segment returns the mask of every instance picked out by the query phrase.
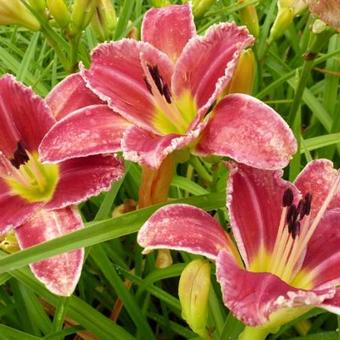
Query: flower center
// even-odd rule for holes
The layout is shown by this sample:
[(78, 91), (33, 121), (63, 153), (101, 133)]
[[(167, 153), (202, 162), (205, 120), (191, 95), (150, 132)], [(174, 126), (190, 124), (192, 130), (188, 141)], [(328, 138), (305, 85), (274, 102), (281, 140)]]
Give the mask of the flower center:
[(154, 124), (157, 130), (162, 134), (176, 133), (181, 134), (185, 134), (197, 112), (197, 107), (189, 91), (185, 91), (179, 98), (175, 98), (171, 92), (169, 84), (166, 83), (160, 73), (157, 65), (152, 66), (148, 64), (145, 68), (145, 76), (144, 81), (148, 90), (153, 97), (156, 110)]
[(42, 164), (40, 161), (37, 153), (30, 153), (26, 150), (24, 148), (21, 143), (18, 143), (18, 147), (14, 154), (14, 158), (11, 160), (12, 166), (8, 163), (7, 170), (7, 174), (3, 178), (11, 189), (12, 193), (21, 197), (30, 202), (36, 202), (49, 201), (52, 197), (56, 187), (59, 177), (59, 169), (58, 165), (52, 164)]
[[(340, 174), (339, 172), (332, 184), (329, 192), (320, 209), (313, 219), (310, 214), (311, 213), (312, 194), (308, 193), (301, 199), (297, 205), (293, 204), (294, 197), (291, 189), (287, 189), (284, 193), (282, 203), (283, 207), (277, 235), (268, 271), (278, 276), (287, 283), (292, 283), (296, 277), (304, 258), (308, 244), (316, 229), (320, 221), (325, 213), (339, 186), (340, 182)], [(305, 288), (311, 283), (305, 280), (304, 284), (299, 288)]]

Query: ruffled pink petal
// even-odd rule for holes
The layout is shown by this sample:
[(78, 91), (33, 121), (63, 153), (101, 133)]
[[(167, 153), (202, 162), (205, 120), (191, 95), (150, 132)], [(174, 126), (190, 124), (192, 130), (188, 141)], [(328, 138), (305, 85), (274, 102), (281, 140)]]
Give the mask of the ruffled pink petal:
[(303, 264), (302, 269), (303, 272), (307, 272), (312, 281), (313, 287), (333, 287), (340, 284), (340, 274), (339, 270), (340, 266), (340, 230), (339, 226), (340, 218), (340, 209), (334, 209), (329, 211), (328, 211), (319, 224), (309, 243)]
[[(77, 230), (83, 228), (83, 224), (79, 213), (74, 208), (68, 207), (68, 208), (52, 211), (42, 210), (26, 223), (16, 230), (16, 235), (21, 249), (25, 249), (30, 247), (56, 238)], [(84, 259), (84, 249), (79, 249), (71, 252), (61, 254), (35, 263), (30, 265), (32, 271), (38, 280), (45, 284), (48, 290), (55, 294), (65, 296), (70, 296), (73, 292), (79, 280)]]
[(10, 75), (6, 75), (0, 78), (0, 149), (10, 160), (16, 150), (19, 141), (23, 147), (30, 151), (36, 151), (40, 142), (45, 134), (55, 121), (46, 105), (42, 99), (33, 93), (31, 89), (16, 81), (14, 77)]
[[(279, 309), (306, 306), (318, 306), (324, 301), (333, 297), (335, 293), (334, 289), (303, 291), (290, 286), (276, 276), (270, 273), (263, 273), (251, 272), (241, 269), (227, 252), (222, 251), (217, 255), (216, 266), (216, 271), (217, 279), (221, 286), (224, 304), (228, 307), (237, 318), (247, 325), (252, 326), (259, 326), (265, 324), (273, 312)], [(283, 320), (284, 323), (291, 320)]]
[(184, 5), (176, 5), (159, 8), (153, 8), (145, 13), (142, 28), (142, 40), (150, 43), (154, 46), (168, 55), (170, 59), (176, 62), (184, 47), (191, 37), (195, 36), (196, 31), (190, 4)]
[(31, 203), (11, 193), (11, 190), (7, 184), (2, 177), (9, 175), (15, 170), (14, 168), (4, 155), (0, 151), (0, 235), (3, 234), (25, 222), (37, 209), (42, 206), (42, 203)]
[(30, 203), (23, 199), (17, 196), (11, 194), (8, 187), (4, 181), (0, 178), (0, 235), (4, 234), (10, 230), (20, 225), (26, 221), (37, 209), (43, 205), (40, 203)]
[(333, 298), (324, 301), (320, 306), (321, 307), (335, 314), (340, 315), (340, 288), (336, 288), (336, 293)]
[(56, 190), (52, 199), (46, 206), (46, 208), (53, 209), (65, 207), (69, 205), (78, 203), (84, 201), (90, 197), (95, 196), (104, 191), (108, 191), (111, 187), (112, 183), (120, 179), (124, 172), (124, 166), (122, 160), (110, 155), (100, 155), (68, 160), (60, 164), (60, 178)]
[(185, 135), (170, 134), (165, 136), (160, 136), (139, 128), (137, 127), (132, 127), (125, 131), (122, 141), (122, 147), (125, 159), (154, 168), (158, 168), (166, 157), (174, 151), (185, 147), (197, 139), (206, 124), (207, 123), (203, 122), (202, 123)]
[(103, 103), (94, 93), (85, 86), (85, 82), (79, 74), (71, 74), (63, 80), (56, 86), (52, 90), (46, 98), (46, 102), (53, 114), (58, 121), (68, 114), (81, 108), (92, 105), (97, 105)]
[[(295, 184), (304, 195), (308, 193), (312, 193), (312, 215), (315, 215), (320, 208), (328, 194), (337, 175), (337, 171), (333, 167), (333, 163), (326, 159), (310, 161), (296, 179)], [(329, 206), (329, 208), (340, 207), (340, 188)]]
[(140, 42), (131, 39), (124, 39), (118, 42), (108, 43), (99, 45), (94, 51), (92, 55), (92, 62), (90, 70), (82, 69), (81, 73), (90, 88), (115, 111), (137, 125), (150, 131), (154, 131), (154, 126), (155, 109), (154, 98), (149, 89), (150, 85), (146, 80), (147, 74), (147, 64), (151, 67), (157, 67), (164, 83), (167, 83), (170, 89), (170, 78), (173, 66), (167, 55), (158, 50), (148, 43)]
[(272, 109), (262, 102), (250, 96), (243, 94), (232, 94), (224, 98), (217, 106), (214, 110), (214, 114), (203, 134), (197, 149), (198, 154), (209, 155), (213, 154), (230, 157), (239, 162), (255, 167), (270, 170), (280, 169), (286, 166), (292, 156), (296, 152), (297, 146), (296, 141), (292, 132), (284, 120)]
[(55, 124), (49, 132), (45, 136), (39, 148), (40, 157), (42, 161), (58, 162), (72, 158), (99, 154), (116, 152), (121, 150), (121, 140), (124, 130), (131, 125), (131, 124), (118, 114), (113, 111), (106, 105), (95, 105), (82, 108), (70, 114)]
[(299, 198), (299, 194), (295, 187), (290, 183), (282, 179), (282, 171), (271, 171), (258, 169), (235, 163), (229, 162), (230, 171), (229, 180), (227, 188), (227, 204), (229, 211), (233, 233), (242, 257), (247, 267), (251, 264), (254, 259), (259, 255), (261, 249), (266, 250), (270, 253), (274, 246), (282, 211), (282, 200), (285, 189), (289, 188), (293, 191), (296, 202)]
[(148, 221), (143, 225), (138, 234), (137, 240), (140, 245), (145, 248), (143, 252), (146, 253), (154, 249), (166, 248), (189, 252), (190, 253), (202, 255), (214, 260), (221, 249), (228, 250), (231, 242), (225, 231), (209, 214), (202, 210), (192, 206), (181, 204), (175, 204), (166, 206), (160, 209), (150, 217)]
[(195, 37), (187, 44), (178, 60), (173, 78), (173, 89), (177, 97), (189, 90), (198, 105), (199, 111), (199, 115), (204, 114), (207, 110), (214, 102), (218, 95), (224, 90), (231, 78), (242, 50), (250, 46), (254, 40), (245, 27), (238, 27), (233, 22), (211, 26), (204, 37)]

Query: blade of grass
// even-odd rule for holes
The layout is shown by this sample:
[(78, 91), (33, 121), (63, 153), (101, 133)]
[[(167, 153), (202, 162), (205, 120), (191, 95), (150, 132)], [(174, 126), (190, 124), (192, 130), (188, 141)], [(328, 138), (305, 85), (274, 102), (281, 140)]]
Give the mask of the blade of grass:
[[(169, 203), (155, 205), (144, 209), (122, 215), (118, 217), (96, 222), (89, 223), (87, 228), (74, 232), (47, 242), (7, 256), (0, 260), (0, 274), (6, 272), (19, 268), (31, 263), (71, 250), (96, 244), (119, 237), (137, 232), (142, 225), (150, 215), (162, 206)], [(205, 210), (209, 210), (221, 208), (225, 206), (225, 198), (224, 193), (214, 193), (206, 195), (198, 196), (172, 201), (171, 203), (184, 203), (194, 205)]]

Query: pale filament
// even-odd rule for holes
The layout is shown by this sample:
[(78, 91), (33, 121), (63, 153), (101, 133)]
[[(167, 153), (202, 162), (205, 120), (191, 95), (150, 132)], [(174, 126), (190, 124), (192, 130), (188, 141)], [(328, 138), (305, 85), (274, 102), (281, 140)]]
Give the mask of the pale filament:
[[(287, 217), (288, 210), (285, 206), (282, 210), (278, 231), (273, 251), (269, 268), (270, 272), (278, 276), (286, 282), (291, 282), (296, 274), (297, 264), (303, 259), (308, 243), (313, 235), (320, 221), (324, 215), (329, 205), (337, 191), (340, 184), (340, 172), (338, 171), (337, 175), (332, 184), (330, 190), (321, 207), (313, 220), (309, 214), (295, 220), (299, 223), (302, 222), (300, 231), (295, 233), (293, 238), (293, 232), (289, 232)], [(302, 199), (301, 203), (306, 203)]]
[[(152, 94), (154, 98), (155, 104), (159, 106), (162, 111), (166, 114), (165, 118), (175, 127), (179, 128), (181, 132), (185, 133), (188, 127), (188, 124), (183, 117), (183, 116), (173, 101), (170, 103), (167, 102), (165, 97), (161, 93), (156, 85), (154, 80), (147, 66), (142, 63), (143, 69), (146, 76), (146, 79), (150, 86), (152, 91)], [(172, 117), (173, 121), (170, 120)]]

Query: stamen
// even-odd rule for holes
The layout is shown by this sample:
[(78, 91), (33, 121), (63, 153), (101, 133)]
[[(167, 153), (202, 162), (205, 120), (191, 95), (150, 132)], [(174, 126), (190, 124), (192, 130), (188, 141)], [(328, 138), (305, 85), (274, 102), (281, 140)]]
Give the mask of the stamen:
[(298, 211), (295, 205), (293, 203), (288, 209), (286, 221), (288, 225), (291, 224), (295, 223), (297, 219), (298, 215)]
[(287, 188), (284, 192), (282, 200), (282, 206), (284, 207), (288, 207), (292, 205), (294, 197), (292, 190), (289, 188)]
[(305, 208), (304, 206), (305, 214), (305, 215), (309, 215), (311, 210), (312, 195), (311, 193), (307, 193), (304, 198), (305, 202)]
[(26, 152), (23, 144), (20, 140), (17, 144), (17, 148), (14, 153), (13, 157), (10, 161), (13, 166), (18, 169), (19, 169), (20, 165), (24, 164), (25, 163), (29, 160), (29, 157)]
[(292, 225), (291, 230), (291, 234), (294, 241), (296, 237), (296, 236), (300, 235), (300, 223), (301, 222), (297, 221)]
[(163, 89), (163, 93), (166, 100), (170, 105), (171, 103), (171, 95), (170, 90), (167, 84), (164, 84)]
[(148, 69), (157, 87), (162, 96), (164, 94), (163, 89), (163, 82), (162, 77), (161, 77), (159, 72), (158, 67), (157, 65), (153, 66), (147, 65)]
[(153, 95), (152, 88), (146, 77), (144, 77), (144, 81), (147, 88), (151, 95), (152, 93)]
[[(321, 207), (315, 217), (311, 224), (309, 225), (310, 215), (307, 219), (304, 224), (303, 233), (298, 241), (294, 246), (294, 248), (291, 253), (287, 262), (287, 266), (284, 275), (283, 279), (291, 279), (294, 269), (300, 258), (304, 252), (320, 221), (324, 215), (329, 205), (336, 193), (338, 189), (340, 182), (340, 173), (339, 170), (337, 175), (331, 186), (331, 188)], [(310, 213), (312, 196), (311, 194), (307, 194), (304, 199), (305, 200), (306, 212)]]

